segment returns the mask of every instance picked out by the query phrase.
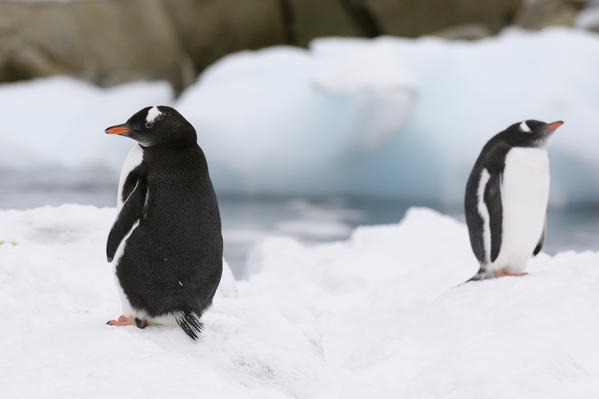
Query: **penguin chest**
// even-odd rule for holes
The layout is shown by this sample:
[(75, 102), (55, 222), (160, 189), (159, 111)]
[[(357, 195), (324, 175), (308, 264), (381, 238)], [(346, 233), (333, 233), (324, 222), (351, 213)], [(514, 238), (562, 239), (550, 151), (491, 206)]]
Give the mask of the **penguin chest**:
[[(117, 249), (111, 265), (116, 287), (123, 309), (123, 314), (129, 316), (133, 316), (135, 313), (122, 287), (117, 274), (117, 268), (120, 260), (126, 250), (126, 243), (128, 238), (137, 227), (140, 221), (134, 223), (130, 231), (128, 232), (120, 243)], [(117, 198), (117, 216), (123, 205), (123, 192), (124, 184), (130, 172), (142, 163), (143, 159), (143, 150), (139, 145), (135, 144), (129, 151), (121, 169)]]
[(503, 212), (502, 229), (502, 242), (497, 264), (498, 268), (507, 267), (509, 272), (520, 273), (525, 267), (528, 259), (532, 254), (543, 232), (550, 186), (549, 163), (546, 150), (535, 148), (513, 148), (507, 153), (501, 187), (501, 196)]

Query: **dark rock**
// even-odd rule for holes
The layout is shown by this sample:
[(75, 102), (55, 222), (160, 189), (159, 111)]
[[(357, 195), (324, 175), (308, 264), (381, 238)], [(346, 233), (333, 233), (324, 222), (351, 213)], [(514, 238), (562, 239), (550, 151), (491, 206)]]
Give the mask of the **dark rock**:
[(162, 0), (167, 14), (170, 18), (179, 38), (180, 42), (192, 59), (196, 69), (200, 71), (221, 57), (232, 52), (248, 49), (258, 49), (263, 47), (286, 43), (286, 33), (282, 6), (280, 0)]
[(155, 79), (167, 79), (178, 89), (188, 84), (194, 75), (169, 19), (164, 14), (160, 0), (91, 0), (66, 3), (45, 3), (33, 4), (0, 2), (0, 81), (9, 81), (58, 74), (68, 74), (104, 86), (132, 80)]
[(582, 3), (575, 3), (565, 0), (536, 0), (532, 1), (525, 1), (517, 14), (515, 24), (527, 29), (541, 29), (550, 26), (556, 25), (569, 26), (573, 26), (576, 17), (580, 10)]
[(452, 40), (478, 40), (490, 36), (494, 33), (484, 25), (478, 24), (463, 24), (432, 33), (433, 36), (441, 37), (445, 39)]
[(424, 0), (361, 0), (370, 11), (379, 24), (383, 33), (391, 35), (413, 37), (440, 31), (454, 26), (466, 24), (480, 24), (486, 26), (493, 32), (499, 31), (503, 27), (512, 23), (522, 0)]
[(293, 34), (293, 44), (301, 46), (307, 46), (311, 40), (318, 37), (329, 36), (352, 36), (357, 37), (372, 36), (366, 27), (363, 28), (360, 24), (359, 17), (355, 9), (356, 3), (351, 1), (343, 0), (283, 0), (287, 5), (291, 14), (288, 23), (290, 23)]

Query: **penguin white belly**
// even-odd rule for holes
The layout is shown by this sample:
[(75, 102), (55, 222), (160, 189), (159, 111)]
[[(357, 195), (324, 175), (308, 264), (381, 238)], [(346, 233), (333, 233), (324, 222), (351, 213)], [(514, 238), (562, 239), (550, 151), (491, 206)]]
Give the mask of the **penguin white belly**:
[[(130, 172), (142, 163), (143, 159), (143, 150), (139, 145), (135, 144), (128, 153), (121, 169), (117, 198), (117, 216), (123, 205), (122, 192), (125, 181)], [(123, 314), (128, 317), (135, 316), (134, 310), (130, 304), (128, 299), (122, 288), (116, 273), (116, 268), (125, 250), (126, 242), (130, 235), (135, 229), (140, 222), (136, 222), (120, 243), (118, 247), (111, 263), (113, 275), (115, 280), (115, 285), (120, 298), (123, 310)]]
[(499, 254), (495, 262), (490, 265), (490, 269), (495, 271), (503, 269), (509, 273), (515, 274), (523, 272), (543, 232), (550, 187), (549, 162), (546, 150), (537, 148), (513, 148), (506, 155), (504, 171), (501, 185), (502, 217), (502, 241)]

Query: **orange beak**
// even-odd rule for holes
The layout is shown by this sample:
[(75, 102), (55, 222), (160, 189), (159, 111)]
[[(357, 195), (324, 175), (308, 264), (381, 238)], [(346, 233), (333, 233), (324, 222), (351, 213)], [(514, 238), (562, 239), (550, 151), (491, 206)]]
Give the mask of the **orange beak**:
[(552, 131), (556, 129), (562, 125), (563, 125), (563, 122), (561, 121), (557, 121), (552, 123), (547, 126), (547, 130), (548, 130)]
[(119, 126), (115, 126), (107, 128), (105, 131), (106, 134), (116, 134), (120, 135), (128, 132), (132, 130), (131, 128), (123, 126), (124, 125), (117, 125)]

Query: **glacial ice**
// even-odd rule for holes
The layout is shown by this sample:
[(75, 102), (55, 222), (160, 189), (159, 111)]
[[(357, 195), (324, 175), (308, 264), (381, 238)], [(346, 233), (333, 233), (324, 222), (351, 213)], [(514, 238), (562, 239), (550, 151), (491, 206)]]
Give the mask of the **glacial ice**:
[(221, 193), (246, 194), (350, 195), (388, 197), (455, 205), (461, 203), (465, 182), (477, 154), (488, 139), (511, 124), (525, 119), (564, 120), (549, 149), (552, 171), (551, 204), (560, 205), (596, 202), (599, 197), (599, 78), (599, 35), (567, 28), (551, 28), (537, 33), (510, 29), (497, 36), (474, 42), (448, 41), (436, 38), (404, 39), (400, 38), (356, 39), (327, 38), (314, 41), (308, 50), (282, 47), (232, 54), (214, 64), (176, 101), (165, 83), (135, 83), (102, 90), (64, 77), (0, 86), (0, 106), (3, 122), (0, 126), (0, 174), (9, 175), (11, 170), (40, 173), (56, 166), (75, 173), (86, 168), (105, 167), (118, 170), (130, 141), (103, 135), (103, 128), (125, 120), (144, 105), (175, 105), (197, 128), (200, 144), (206, 152), (216, 189)]

